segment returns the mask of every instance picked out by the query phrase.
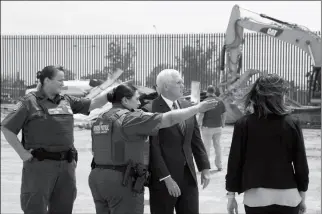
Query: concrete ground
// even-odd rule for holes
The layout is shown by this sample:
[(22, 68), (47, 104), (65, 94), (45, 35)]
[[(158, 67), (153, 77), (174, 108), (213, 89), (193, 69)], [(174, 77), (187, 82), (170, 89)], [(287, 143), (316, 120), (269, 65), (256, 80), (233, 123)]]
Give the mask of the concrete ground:
[[(21, 213), (19, 196), (20, 192), (21, 178), (22, 163), (19, 157), (9, 145), (1, 133), (1, 213)], [(74, 208), (74, 213), (95, 213), (94, 205), (88, 185), (88, 177), (90, 169), (91, 155), (89, 151), (90, 145), (90, 134), (89, 130), (82, 130), (75, 127), (75, 144), (79, 152), (79, 161), (77, 169), (77, 181), (78, 193)], [(307, 193), (307, 214), (314, 214), (321, 213), (321, 130), (304, 130), (304, 134), (310, 170), (310, 182), (309, 189)], [(200, 213), (203, 214), (227, 213), (226, 210), (227, 199), (225, 197), (225, 179), (226, 169), (220, 172), (216, 172), (212, 174), (211, 181), (208, 187), (203, 190), (200, 187)], [(233, 127), (226, 127), (223, 131), (222, 140), (223, 162), (226, 167)], [(244, 209), (242, 203), (242, 194), (236, 197), (239, 203), (239, 213), (244, 213)], [(149, 213), (148, 195), (146, 190), (145, 200), (146, 199), (145, 213)], [(210, 158), (212, 165), (214, 162), (214, 152), (212, 149)], [(200, 183), (200, 174), (198, 177)]]

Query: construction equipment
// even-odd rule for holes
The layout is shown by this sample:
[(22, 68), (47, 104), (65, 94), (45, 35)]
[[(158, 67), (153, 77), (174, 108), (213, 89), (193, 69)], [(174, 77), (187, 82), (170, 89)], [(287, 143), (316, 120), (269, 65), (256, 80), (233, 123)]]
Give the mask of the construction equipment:
[[(220, 96), (225, 102), (227, 109), (228, 117), (226, 118), (232, 122), (236, 121), (242, 114), (235, 104), (238, 97), (242, 97), (243, 93), (243, 89), (252, 76), (259, 73), (265, 73), (268, 71), (261, 71), (253, 69), (246, 70), (243, 74), (241, 74), (242, 62), (242, 57), (243, 37), (244, 29), (257, 32), (293, 45), (301, 49), (311, 57), (313, 64), (313, 70), (306, 74), (309, 79), (309, 90), (310, 104), (319, 106), (317, 107), (293, 106), (294, 112), (298, 112), (298, 114), (313, 114), (311, 113), (318, 114), (321, 109), (321, 67), (322, 63), (321, 50), (321, 38), (315, 33), (304, 27), (279, 20), (263, 14), (257, 14), (261, 17), (275, 22), (270, 24), (261, 23), (250, 18), (246, 17), (241, 18), (239, 5), (235, 5), (232, 10), (226, 32), (224, 44), (221, 55), (220, 81), (219, 88), (221, 93)], [(314, 120), (317, 120), (317, 116), (319, 117), (319, 124), (320, 122), (320, 116), (318, 115), (314, 115)]]
[[(77, 97), (85, 97), (93, 87), (89, 85), (90, 81), (91, 80), (67, 80), (69, 81), (64, 81), (64, 85), (62, 88), (61, 95), (65, 94)], [(25, 94), (29, 94), (28, 93), (37, 91), (37, 84), (33, 84), (33, 85), (27, 87)]]
[[(242, 59), (243, 33), (245, 29), (263, 34), (288, 43), (300, 48), (311, 57), (313, 64), (313, 70), (308, 74), (309, 80), (309, 88), (310, 104), (316, 104), (321, 105), (321, 67), (322, 63), (321, 50), (322, 49), (321, 42), (321, 38), (315, 33), (304, 27), (279, 20), (263, 14), (257, 14), (261, 17), (274, 21), (276, 23), (268, 24), (261, 23), (246, 17), (241, 18), (240, 13), (240, 7), (236, 4), (232, 10), (225, 37), (224, 45), (222, 50), (220, 84), (223, 96), (224, 98), (229, 97), (229, 94), (234, 94), (238, 88), (243, 87), (253, 74), (261, 73), (261, 71), (255, 70), (247, 70), (241, 76), (240, 74)], [(226, 62), (227, 73), (224, 76), (225, 64), (225, 60)], [(224, 88), (228, 89), (224, 93)]]

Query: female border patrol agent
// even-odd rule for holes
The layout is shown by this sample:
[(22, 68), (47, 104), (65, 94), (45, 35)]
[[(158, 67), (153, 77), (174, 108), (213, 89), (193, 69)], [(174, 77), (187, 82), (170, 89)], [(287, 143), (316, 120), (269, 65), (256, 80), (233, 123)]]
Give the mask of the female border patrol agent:
[(100, 115), (97, 120), (93, 123), (92, 130), (92, 147), (93, 155), (92, 170), (89, 176), (89, 184), (95, 204), (97, 214), (143, 214), (144, 210), (144, 184), (146, 181), (147, 171), (144, 167), (144, 143), (147, 143), (148, 136), (158, 135), (159, 129), (172, 126), (195, 115), (199, 112), (204, 112), (216, 106), (217, 101), (212, 101), (202, 102), (197, 105), (188, 108), (176, 110), (164, 113), (149, 113), (136, 109), (139, 105), (139, 94), (137, 90), (134, 86), (121, 84), (113, 90), (113, 93), (108, 94), (108, 99), (112, 104), (112, 108), (108, 111)]
[[(33, 214), (58, 213), (71, 214), (77, 191), (76, 188), (75, 171), (77, 158), (77, 152), (74, 147), (74, 140), (73, 131), (74, 123), (73, 114), (76, 113), (88, 114), (90, 110), (101, 106), (106, 103), (106, 95), (101, 96), (92, 101), (84, 98), (78, 98), (66, 95), (60, 95), (61, 89), (63, 85), (64, 76), (63, 67), (47, 66), (42, 71), (37, 73), (37, 77), (40, 81), (41, 85), (40, 90), (25, 95), (18, 103), (15, 109), (2, 121), (2, 131), (9, 144), (13, 147), (23, 161), (21, 192), (21, 207), (25, 214)], [(17, 136), (22, 129), (22, 140), (20, 142)]]

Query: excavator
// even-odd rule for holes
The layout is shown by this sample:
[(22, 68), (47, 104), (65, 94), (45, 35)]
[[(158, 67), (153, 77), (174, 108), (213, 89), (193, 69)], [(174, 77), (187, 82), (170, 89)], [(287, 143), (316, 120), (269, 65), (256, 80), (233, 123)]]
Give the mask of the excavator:
[[(248, 69), (241, 75), (242, 61), (243, 33), (245, 29), (257, 32), (291, 44), (297, 46), (311, 56), (313, 63), (313, 69), (309, 74), (310, 85), (309, 89), (310, 95), (310, 103), (320, 105), (316, 108), (304, 107), (298, 104), (292, 111), (302, 116), (301, 121), (312, 121), (312, 112), (315, 114), (321, 111), (321, 52), (321, 38), (313, 32), (306, 29), (295, 24), (291, 24), (262, 14), (258, 14), (262, 17), (276, 22), (272, 24), (265, 24), (254, 21), (249, 18), (241, 18), (240, 13), (240, 7), (236, 4), (232, 10), (224, 41), (224, 45), (222, 49), (221, 60), (221, 71), (219, 89), (220, 93), (219, 97), (224, 101), (227, 111), (227, 123), (233, 123), (243, 115), (242, 111), (238, 107), (237, 99), (243, 96), (243, 89), (247, 88), (247, 84), (253, 75), (261, 73), (266, 73), (255, 69)], [(142, 107), (158, 95), (155, 91), (142, 94), (140, 99)], [(205, 99), (205, 92), (200, 92), (200, 100)], [(320, 124), (320, 115), (319, 118), (314, 119)], [(102, 91), (97, 88), (98, 92), (93, 94), (95, 95)], [(308, 115), (307, 118), (303, 118), (303, 115)], [(189, 96), (184, 97), (189, 100)]]
[[(321, 109), (321, 67), (322, 63), (321, 50), (321, 38), (315, 33), (307, 29), (296, 24), (292, 24), (263, 14), (257, 14), (261, 17), (273, 21), (271, 24), (265, 24), (247, 17), (241, 17), (240, 12), (241, 8), (237, 5), (235, 5), (232, 10), (226, 32), (223, 47), (221, 51), (221, 58), (219, 87), (221, 94), (219, 96), (229, 104), (233, 103), (236, 99), (236, 98), (241, 96), (241, 90), (246, 87), (247, 84), (253, 75), (266, 73), (266, 71), (261, 71), (254, 69), (248, 69), (241, 75), (242, 61), (242, 49), (244, 44), (243, 35), (245, 29), (259, 33), (285, 42), (295, 46), (301, 49), (311, 57), (313, 64), (313, 69), (306, 75), (309, 79), (309, 89), (310, 105), (317, 105), (318, 107), (313, 108), (298, 106), (294, 110), (301, 112), (308, 112), (315, 108), (315, 112), (322, 110)], [(234, 110), (230, 108), (234, 105), (227, 105), (232, 115), (236, 112), (237, 108)], [(234, 117), (239, 117), (241, 113), (237, 113)]]

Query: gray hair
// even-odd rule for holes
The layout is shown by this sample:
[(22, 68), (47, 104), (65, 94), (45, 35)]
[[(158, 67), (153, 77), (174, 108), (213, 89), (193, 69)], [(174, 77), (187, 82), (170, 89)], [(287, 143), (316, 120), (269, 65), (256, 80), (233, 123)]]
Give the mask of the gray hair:
[(161, 92), (164, 88), (165, 84), (172, 81), (175, 76), (181, 76), (180, 72), (174, 69), (163, 69), (157, 76), (156, 81), (157, 89), (158, 93), (162, 93)]

